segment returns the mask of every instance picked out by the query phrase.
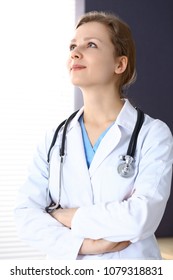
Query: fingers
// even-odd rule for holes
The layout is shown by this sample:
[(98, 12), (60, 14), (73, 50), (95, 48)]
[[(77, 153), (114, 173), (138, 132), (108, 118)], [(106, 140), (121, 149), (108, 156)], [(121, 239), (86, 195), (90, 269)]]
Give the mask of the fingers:
[(85, 239), (80, 249), (79, 254), (100, 254), (112, 252), (117, 252), (122, 250), (126, 248), (130, 245), (130, 241), (117, 242), (113, 242), (103, 239), (95, 240), (89, 239)]
[(117, 252), (123, 250), (128, 247), (131, 243), (130, 241), (125, 241), (117, 243), (113, 249), (112, 253), (113, 252)]

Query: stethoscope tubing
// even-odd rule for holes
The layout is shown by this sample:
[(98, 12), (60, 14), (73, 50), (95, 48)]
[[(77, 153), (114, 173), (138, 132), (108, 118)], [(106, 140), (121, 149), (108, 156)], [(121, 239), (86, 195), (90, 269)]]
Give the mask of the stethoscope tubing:
[(134, 158), (134, 156), (136, 148), (137, 141), (139, 132), (142, 126), (144, 119), (144, 115), (143, 111), (142, 111), (138, 108), (136, 108), (137, 112), (137, 119), (136, 124), (131, 137), (127, 151), (127, 153), (126, 154), (131, 157)]
[[(62, 185), (61, 187), (62, 177), (61, 179), (64, 161), (65, 151), (66, 135), (68, 126), (71, 121), (75, 116), (78, 112), (80, 110), (76, 110), (67, 120), (64, 120), (57, 128), (55, 132), (48, 152), (47, 159), (48, 164), (50, 164), (50, 157), (52, 149), (55, 145), (58, 134), (61, 128), (64, 126), (59, 154), (60, 158), (59, 179), (59, 198), (57, 203), (54, 203), (51, 197), (50, 191), (49, 190), (49, 195), (52, 201), (50, 205), (45, 208), (46, 212), (50, 213), (55, 209), (57, 209), (62, 206), (60, 206), (61, 193)], [(122, 156), (121, 157), (122, 161), (124, 161), (124, 163), (119, 165), (118, 170), (119, 175), (125, 178), (128, 178), (132, 174), (133, 176), (132, 168), (132, 164), (134, 157), (137, 143), (138, 135), (143, 123), (144, 119), (144, 113), (138, 108), (136, 108), (137, 112), (137, 119), (128, 147), (126, 155)], [(129, 176), (128, 174), (129, 171)]]

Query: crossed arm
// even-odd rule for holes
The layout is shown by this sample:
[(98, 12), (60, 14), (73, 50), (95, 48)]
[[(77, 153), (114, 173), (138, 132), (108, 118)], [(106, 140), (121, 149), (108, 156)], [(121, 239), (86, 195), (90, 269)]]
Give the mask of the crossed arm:
[[(88, 238), (84, 239), (83, 243), (80, 249), (79, 254), (98, 254), (111, 252), (115, 252), (120, 251), (124, 249), (130, 245), (130, 241), (114, 242), (109, 241), (104, 239), (92, 240), (94, 239), (86, 239)], [(77, 208), (72, 208), (64, 209), (60, 208), (55, 210), (50, 215), (65, 226), (69, 228), (71, 228), (71, 223), (74, 215), (77, 210)]]

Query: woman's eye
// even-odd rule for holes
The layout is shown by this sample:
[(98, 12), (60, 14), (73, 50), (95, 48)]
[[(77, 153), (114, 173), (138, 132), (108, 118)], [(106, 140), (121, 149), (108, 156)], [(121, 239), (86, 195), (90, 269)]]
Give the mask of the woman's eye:
[(93, 48), (97, 48), (96, 44), (92, 42), (89, 42), (88, 45), (88, 47)]
[(69, 48), (71, 52), (73, 50), (75, 50), (73, 49), (77, 46), (73, 44), (72, 45), (71, 44)]

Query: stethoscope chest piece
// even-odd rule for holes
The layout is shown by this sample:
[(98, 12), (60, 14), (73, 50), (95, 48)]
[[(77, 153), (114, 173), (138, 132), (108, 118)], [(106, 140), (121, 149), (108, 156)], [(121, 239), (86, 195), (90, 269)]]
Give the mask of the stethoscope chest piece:
[(127, 156), (121, 156), (121, 160), (122, 158), (124, 162), (120, 163), (117, 168), (118, 173), (121, 177), (128, 178), (133, 176), (135, 172), (133, 164), (133, 158), (131, 156), (125, 155)]

